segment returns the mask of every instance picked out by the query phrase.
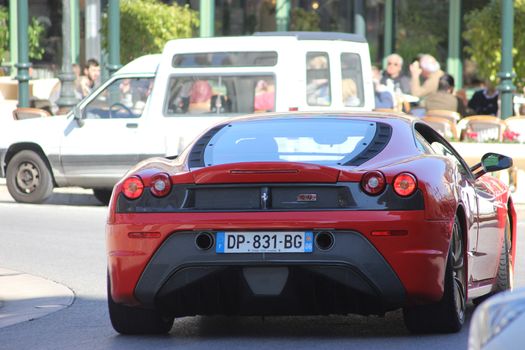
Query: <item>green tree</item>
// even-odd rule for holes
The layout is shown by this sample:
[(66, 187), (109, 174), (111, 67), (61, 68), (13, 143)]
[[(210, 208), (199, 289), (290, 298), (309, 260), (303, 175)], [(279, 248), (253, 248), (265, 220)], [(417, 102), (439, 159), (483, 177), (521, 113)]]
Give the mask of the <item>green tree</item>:
[[(168, 5), (155, 0), (120, 0), (120, 29), (121, 33), (120, 44), (120, 54), (121, 63), (125, 64), (137, 57), (147, 54), (160, 52), (168, 40), (179, 38), (193, 37), (199, 24), (198, 13), (190, 9), (188, 5), (180, 6), (175, 3)], [(108, 44), (107, 36), (108, 30), (108, 21), (107, 14), (105, 14), (102, 26), (103, 38), (103, 45), (107, 50)]]
[(448, 25), (448, 2), (440, 0), (406, 0), (404, 1), (399, 1), (398, 16), (396, 32), (396, 52), (405, 59), (407, 64), (419, 54), (424, 53), (430, 54), (437, 58), (440, 63), (444, 61), (447, 47)]
[[(498, 79), (497, 73), (500, 71), (501, 59), (501, 0), (493, 0), (484, 7), (470, 12), (465, 17), (465, 30), (463, 35), (467, 43), (464, 50), (476, 64), (479, 76), (497, 83)], [(513, 58), (514, 68), (517, 78), (515, 83), (522, 86), (525, 76), (525, 61), (518, 56), (521, 53), (525, 52), (525, 38), (521, 35), (525, 30), (525, 0), (514, 0), (514, 33)]]
[(290, 31), (320, 31), (320, 19), (317, 13), (313, 11), (308, 11), (303, 9), (299, 7), (292, 9), (291, 16)]
[[(32, 17), (28, 30), (29, 58), (37, 60), (43, 58), (44, 48), (40, 46), (44, 32), (44, 26), (34, 17)], [(9, 51), (9, 14), (7, 8), (3, 6), (0, 6), (0, 61), (7, 59), (7, 54)]]

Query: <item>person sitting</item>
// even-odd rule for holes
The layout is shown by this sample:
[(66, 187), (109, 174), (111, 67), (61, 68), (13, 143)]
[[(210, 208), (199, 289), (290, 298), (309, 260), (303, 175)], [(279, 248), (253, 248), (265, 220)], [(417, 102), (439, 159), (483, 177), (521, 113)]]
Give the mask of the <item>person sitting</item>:
[(324, 55), (317, 55), (309, 59), (307, 66), (308, 75), (309, 75), (307, 83), (307, 104), (314, 106), (326, 106), (330, 105), (330, 84), (328, 66), (328, 58)]
[(392, 85), (392, 90), (396, 92), (399, 90), (404, 94), (410, 94), (410, 78), (403, 74), (402, 70), (403, 66), (403, 58), (398, 54), (394, 53), (387, 56), (386, 61), (386, 68), (383, 72), (380, 83), (386, 86)]
[(212, 93), (212, 89), (210, 85), (207, 81), (203, 80), (198, 80), (193, 83), (191, 88), (191, 92), (189, 102), (189, 106), (188, 111), (191, 113), (203, 113), (210, 112), (210, 108)]
[(353, 107), (360, 106), (361, 103), (359, 98), (357, 95), (357, 86), (354, 80), (349, 78), (342, 80), (342, 92), (343, 104), (348, 107)]
[(387, 88), (386, 86), (380, 83), (380, 79), (381, 73), (377, 66), (372, 66), (372, 78), (374, 86), (375, 108), (380, 109), (393, 109), (395, 104), (394, 102), (394, 98), (391, 92)]
[(255, 89), (254, 104), (254, 111), (257, 112), (273, 111), (275, 102), (275, 88), (273, 84), (270, 84), (265, 80), (262, 79), (257, 82)]
[(438, 83), (438, 89), (435, 93), (430, 93), (422, 103), (426, 110), (445, 110), (457, 112), (462, 116), (466, 115), (464, 106), (462, 102), (458, 97), (453, 94), (454, 90), (455, 82), (453, 77), (449, 74), (445, 74), (439, 78)]
[[(439, 78), (445, 73), (441, 70), (439, 62), (432, 56), (428, 54), (423, 54), (420, 59), (415, 61), (410, 65), (411, 79), (411, 94), (418, 97), (423, 98), (432, 93), (438, 91)], [(420, 77), (424, 79), (421, 84)]]
[(483, 89), (476, 91), (468, 102), (468, 107), (477, 115), (497, 115), (498, 111), (498, 104), (499, 92), (491, 81), (487, 80)]

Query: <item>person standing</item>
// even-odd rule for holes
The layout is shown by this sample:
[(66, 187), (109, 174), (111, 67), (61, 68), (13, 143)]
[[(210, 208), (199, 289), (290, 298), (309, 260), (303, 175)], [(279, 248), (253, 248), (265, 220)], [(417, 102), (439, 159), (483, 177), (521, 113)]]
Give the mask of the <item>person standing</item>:
[(458, 97), (453, 94), (454, 90), (455, 82), (453, 77), (448, 74), (444, 74), (439, 78), (437, 91), (429, 94), (425, 99), (423, 103), (427, 110), (446, 110), (450, 111), (457, 112), (462, 116), (466, 115), (464, 106), (462, 102)]
[(403, 74), (402, 70), (403, 66), (403, 58), (398, 54), (394, 53), (387, 56), (386, 61), (386, 69), (383, 71), (380, 83), (388, 87), (391, 86), (393, 87), (393, 91), (397, 93), (399, 89), (403, 94), (411, 94), (410, 78)]
[(82, 98), (87, 96), (99, 82), (100, 74), (100, 66), (99, 62), (95, 59), (91, 58), (86, 63), (84, 70), (84, 75), (80, 77), (79, 82), (79, 92)]
[[(439, 79), (444, 75), (439, 63), (432, 55), (425, 54), (421, 56), (420, 61), (415, 61), (410, 65), (411, 79), (411, 94), (418, 97), (423, 98), (438, 90)], [(422, 77), (423, 82), (420, 81)]]
[(468, 102), (468, 107), (473, 110), (475, 114), (480, 115), (497, 115), (498, 111), (498, 103), (499, 93), (493, 83), (487, 80), (483, 89), (476, 91)]

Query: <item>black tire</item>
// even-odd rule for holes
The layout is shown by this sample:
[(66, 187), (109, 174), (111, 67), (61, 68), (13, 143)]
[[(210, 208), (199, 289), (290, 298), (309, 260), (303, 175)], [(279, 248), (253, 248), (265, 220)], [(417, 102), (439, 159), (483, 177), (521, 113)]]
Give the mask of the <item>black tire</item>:
[(51, 173), (46, 163), (36, 152), (29, 150), (23, 150), (14, 155), (7, 165), (6, 178), (6, 183), (8, 190), (11, 195), (17, 202), (28, 203), (40, 203), (44, 201), (51, 195), (53, 188), (53, 181)]
[(110, 189), (93, 189), (93, 191), (95, 198), (105, 205), (108, 205), (111, 198), (112, 190)]
[(439, 302), (432, 304), (407, 307), (403, 309), (404, 320), (407, 328), (413, 333), (447, 333), (458, 332), (462, 327), (465, 321), (466, 299), (466, 270), (463, 237), (461, 226), (456, 216), (454, 223), (450, 246), (448, 255), (445, 274), (444, 293), (442, 298)]
[(165, 334), (169, 332), (173, 325), (174, 318), (161, 315), (157, 310), (144, 309), (139, 307), (132, 307), (115, 303), (112, 298), (110, 291), (110, 282), (108, 277), (107, 290), (108, 306), (110, 319), (113, 327), (117, 332), (125, 335), (148, 334)]
[(511, 251), (512, 251), (511, 232), (510, 220), (507, 216), (503, 242), (500, 255), (498, 272), (496, 279), (495, 289), (493, 294), (512, 289), (513, 285), (513, 265)]

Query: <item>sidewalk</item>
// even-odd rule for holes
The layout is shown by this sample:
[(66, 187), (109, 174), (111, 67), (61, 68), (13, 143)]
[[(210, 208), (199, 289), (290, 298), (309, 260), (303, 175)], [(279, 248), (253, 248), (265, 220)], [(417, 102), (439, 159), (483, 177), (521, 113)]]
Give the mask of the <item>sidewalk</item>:
[(55, 282), (42, 278), (11, 270), (0, 268), (0, 328), (16, 324), (22, 322), (36, 319), (65, 308), (71, 305), (74, 300), (74, 295), (73, 291), (66, 287)]

